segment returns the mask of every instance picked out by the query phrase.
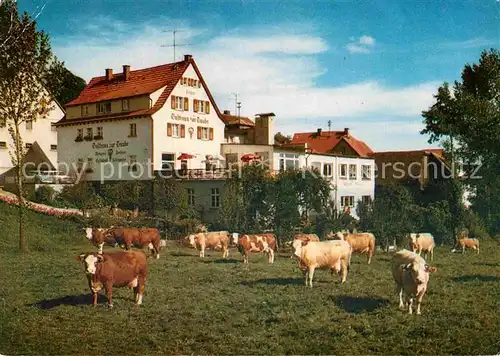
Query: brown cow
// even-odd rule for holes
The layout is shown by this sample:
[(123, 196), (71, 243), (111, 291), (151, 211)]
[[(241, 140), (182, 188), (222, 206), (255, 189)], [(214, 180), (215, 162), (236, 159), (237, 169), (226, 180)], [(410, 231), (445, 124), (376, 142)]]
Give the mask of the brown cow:
[(83, 253), (76, 257), (78, 261), (83, 263), (88, 281), (89, 287), (93, 297), (93, 306), (97, 305), (97, 294), (104, 286), (108, 302), (108, 307), (113, 308), (112, 297), (112, 287), (126, 287), (133, 288), (134, 292), (135, 305), (141, 305), (145, 287), (145, 283), (148, 273), (148, 266), (146, 257), (142, 252), (134, 251), (118, 251), (120, 252), (105, 253), (101, 254), (97, 253)]
[(107, 229), (92, 229), (92, 243), (100, 248), (99, 252), (102, 252), (102, 247), (106, 239), (110, 238), (120, 245), (124, 245), (126, 250), (130, 250), (133, 245), (142, 248), (147, 246), (152, 250), (152, 254), (156, 254), (156, 258), (159, 259), (159, 253), (161, 246), (161, 236), (159, 230), (155, 228), (111, 228)]
[(189, 240), (189, 244), (196, 249), (199, 245), (200, 249), (200, 257), (203, 258), (205, 257), (205, 248), (218, 248), (222, 249), (223, 254), (222, 257), (225, 258), (229, 256), (229, 233), (226, 231), (220, 231), (218, 232), (203, 232), (189, 235), (187, 238)]
[(268, 256), (268, 263), (272, 264), (274, 261), (274, 251), (277, 251), (278, 248), (276, 238), (274, 234), (266, 233), (265, 234), (247, 235), (242, 235), (239, 239), (237, 234), (232, 234), (232, 240), (234, 244), (236, 244), (239, 251), (243, 256), (243, 263), (248, 263), (248, 256), (250, 252), (265, 252)]
[(470, 238), (468, 237), (468, 233), (465, 231), (463, 231), (458, 234), (457, 243), (462, 249), (462, 254), (464, 254), (466, 248), (469, 248), (477, 251), (477, 254), (479, 254), (479, 240), (476, 238)]
[(351, 245), (353, 253), (361, 253), (359, 254), (367, 253), (368, 257), (367, 263), (369, 264), (371, 263), (371, 259), (374, 253), (375, 249), (375, 245), (376, 241), (374, 235), (371, 233), (344, 233), (338, 232), (333, 236), (338, 239), (346, 241)]
[(434, 237), (429, 233), (410, 233), (408, 236), (410, 248), (412, 251), (418, 253), (419, 256), (422, 255), (422, 251), (425, 255), (427, 259), (429, 252), (431, 257), (431, 261), (433, 261), (433, 249), (435, 248), (435, 244)]
[(294, 235), (294, 240), (298, 239), (303, 241), (307, 241), (316, 242), (320, 241), (319, 237), (315, 234), (307, 234), (299, 233)]

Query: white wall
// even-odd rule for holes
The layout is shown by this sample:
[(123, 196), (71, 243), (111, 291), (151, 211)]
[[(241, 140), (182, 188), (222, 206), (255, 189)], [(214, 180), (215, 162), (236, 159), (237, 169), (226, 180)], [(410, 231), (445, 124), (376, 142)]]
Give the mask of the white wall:
[[(204, 169), (205, 165), (204, 161), (206, 155), (220, 154), (221, 150), (221, 145), (224, 141), (224, 124), (219, 118), (211, 102), (210, 105), (210, 114), (198, 113), (194, 113), (193, 99), (209, 101), (208, 96), (203, 87), (192, 87), (178, 83), (163, 107), (158, 112), (153, 115), (154, 121), (154, 170), (161, 170), (162, 153), (174, 153), (176, 158), (182, 153), (195, 154), (196, 158), (188, 160), (188, 169)], [(167, 123), (178, 124), (184, 124), (186, 128), (185, 138), (167, 137)], [(181, 97), (185, 97), (189, 98), (189, 111), (182, 111), (171, 109), (171, 95)], [(197, 139), (197, 126), (210, 127), (214, 128), (214, 136), (212, 141)], [(199, 80), (191, 64), (182, 77), (186, 77)], [(180, 169), (181, 161), (175, 160), (176, 169)], [(190, 127), (192, 130), (192, 137), (189, 132)], [(171, 117), (174, 115), (178, 116), (175, 118)]]
[[(57, 150), (51, 150), (51, 145), (57, 145), (57, 131), (52, 131), (51, 124), (52, 124), (60, 120), (65, 114), (55, 102), (52, 102), (53, 108), (46, 118), (36, 120), (32, 125), (32, 129), (27, 131), (25, 122), (20, 127), (21, 134), (24, 144), (37, 142), (54, 166), (57, 167)], [(7, 149), (0, 148), (0, 175), (12, 167), (11, 159), (9, 153), (9, 147), (12, 143), (12, 142), (7, 126), (0, 129), (0, 141), (6, 142), (7, 146)]]
[[(148, 118), (133, 119), (80, 124), (58, 127), (58, 142), (59, 162), (61, 169), (64, 164), (77, 166), (78, 159), (82, 158), (86, 163), (88, 158), (93, 158), (93, 173), (84, 174), (86, 180), (100, 180), (102, 175), (106, 175), (106, 180), (133, 179), (133, 175), (138, 179), (148, 179), (148, 174), (147, 170), (142, 177), (138, 177), (140, 172), (128, 172), (128, 165), (131, 154), (137, 156), (137, 162), (142, 164), (146, 171), (152, 150), (152, 135), (151, 130), (152, 120)], [(103, 127), (103, 140), (98, 140), (75, 142), (78, 128), (83, 129), (85, 137), (87, 128), (92, 127), (94, 136), (96, 135), (98, 126)], [(136, 123), (137, 137), (129, 137), (131, 123)]]

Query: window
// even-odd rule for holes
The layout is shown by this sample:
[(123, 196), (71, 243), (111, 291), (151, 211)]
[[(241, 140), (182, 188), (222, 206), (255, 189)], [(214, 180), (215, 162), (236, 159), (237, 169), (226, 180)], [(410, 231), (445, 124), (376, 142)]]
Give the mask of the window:
[(167, 136), (171, 137), (180, 138), (184, 138), (185, 136), (185, 125), (183, 124), (176, 124), (168, 123), (167, 126)]
[(363, 195), (361, 200), (363, 204), (367, 204), (371, 203), (371, 196), (369, 195)]
[(51, 131), (57, 132), (55, 131), (57, 131), (57, 127), (53, 124), (51, 124)]
[(172, 137), (180, 137), (180, 125), (178, 124), (172, 124)]
[(81, 116), (85, 116), (88, 115), (88, 105), (82, 105), (81, 108)]
[(137, 156), (135, 155), (130, 155), (129, 158), (129, 171), (137, 172), (138, 169), (137, 164)]
[(354, 180), (357, 178), (357, 165), (353, 164), (350, 164), (349, 167), (349, 179)]
[(27, 121), (26, 122), (26, 129), (28, 130), (32, 130), (33, 128), (33, 121), (31, 120)]
[(202, 127), (202, 135), (201, 139), (204, 140), (209, 140), (209, 128), (207, 127)]
[(4, 118), (0, 118), (0, 128), (5, 127), (6, 125), (6, 119)]
[(220, 207), (220, 195), (219, 188), (212, 188), (211, 191), (211, 206), (212, 208), (216, 208)]
[(175, 155), (170, 153), (163, 153), (162, 156), (162, 170), (173, 170), (175, 165)]
[(340, 164), (339, 167), (339, 177), (342, 179), (347, 179), (347, 164)]
[(54, 151), (57, 150), (57, 145), (50, 145), (50, 149)]
[(0, 149), (6, 149), (7, 147), (7, 145), (5, 141), (0, 141)]
[(363, 165), (361, 166), (362, 170), (362, 179), (365, 180), (370, 180), (371, 178), (371, 166), (369, 165)]
[(26, 143), (25, 146), (26, 149), (30, 149), (32, 147), (32, 143)]
[(137, 137), (137, 133), (136, 124), (134, 123), (135, 124), (130, 124), (129, 127), (129, 137)]
[(189, 100), (188, 98), (173, 96), (171, 98), (171, 108), (177, 110), (185, 111), (189, 111)]
[(299, 156), (295, 154), (285, 154), (281, 153), (280, 156), (280, 163), (279, 168), (280, 170), (293, 169), (298, 169), (299, 167)]
[(102, 102), (96, 104), (96, 110), (98, 114), (106, 113), (110, 113), (111, 111), (111, 102)]
[(126, 111), (129, 110), (129, 99), (122, 99), (122, 111)]
[(195, 198), (194, 189), (190, 188), (188, 188), (187, 191), (188, 201), (188, 205), (190, 206), (194, 206), (195, 204)]
[(354, 196), (341, 196), (341, 207), (347, 207), (345, 206), (352, 207), (354, 206)]
[(83, 138), (88, 141), (93, 139), (93, 129), (91, 128), (87, 128), (86, 131), (86, 136)]
[(334, 174), (332, 174), (333, 169), (332, 164), (324, 164), (323, 169), (323, 175), (327, 177), (330, 177)]
[(193, 111), (196, 112), (200, 113), (209, 114), (210, 112), (210, 102), (208, 101), (203, 101), (195, 99), (193, 101)]
[(102, 139), (103, 137), (103, 127), (97, 127), (97, 133), (96, 137), (93, 138), (95, 139)]

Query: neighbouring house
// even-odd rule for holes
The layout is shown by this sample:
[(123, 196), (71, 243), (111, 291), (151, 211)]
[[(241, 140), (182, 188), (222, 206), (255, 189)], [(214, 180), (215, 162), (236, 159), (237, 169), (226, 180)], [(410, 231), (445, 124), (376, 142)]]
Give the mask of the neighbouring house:
[[(35, 170), (39, 168), (46, 170), (52, 169), (56, 169), (58, 160), (57, 143), (57, 133), (55, 125), (64, 115), (64, 110), (54, 98), (52, 104), (52, 109), (45, 118), (39, 118), (35, 121), (29, 121), (21, 124), (20, 128), (20, 132), (26, 152), (25, 157), (25, 163), (31, 164), (26, 169)], [(12, 170), (13, 166), (9, 152), (9, 149), (13, 144), (5, 119), (0, 118), (0, 184), (10, 184), (5, 180), (10, 180), (8, 177), (12, 178)], [(39, 166), (42, 162), (43, 166)]]
[(77, 98), (66, 104), (66, 115), (57, 124), (59, 161), (70, 165), (88, 181), (111, 181), (133, 179), (147, 180), (152, 178), (156, 171), (169, 175), (179, 172), (191, 172), (221, 165), (218, 161), (210, 158), (220, 155), (220, 145), (224, 140), (225, 125), (221, 118), (221, 114), (199, 69), (191, 55), (185, 55), (183, 61), (142, 69), (132, 70), (129, 65), (124, 65), (121, 73), (113, 73), (112, 69), (105, 69), (105, 75), (93, 78)]

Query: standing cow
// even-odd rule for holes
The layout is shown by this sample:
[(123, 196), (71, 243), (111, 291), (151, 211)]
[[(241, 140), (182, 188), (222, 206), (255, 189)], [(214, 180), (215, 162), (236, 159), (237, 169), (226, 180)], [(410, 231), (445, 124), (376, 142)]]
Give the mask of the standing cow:
[[(332, 236), (335, 238), (348, 242), (351, 247), (353, 253), (367, 254), (367, 262), (369, 265), (374, 254), (376, 242), (375, 236), (371, 233), (346, 233), (338, 232)], [(332, 237), (331, 233), (329, 237)]]
[(349, 268), (352, 250), (351, 246), (345, 241), (333, 241), (313, 242), (297, 239), (293, 241), (294, 256), (299, 260), (299, 267), (305, 274), (305, 282), (306, 286), (309, 284), (311, 288), (315, 269), (330, 269), (332, 273), (342, 273), (342, 284), (346, 281)]
[(462, 254), (465, 254), (465, 249), (468, 248), (475, 250), (476, 250), (477, 254), (479, 254), (479, 240), (476, 238), (469, 238), (468, 236), (468, 232), (466, 231), (462, 231), (458, 234), (457, 241), (458, 246), (460, 246), (462, 250)]
[(200, 249), (200, 257), (203, 258), (205, 257), (205, 249), (207, 248), (222, 249), (223, 254), (222, 257), (224, 258), (229, 257), (229, 232), (225, 231), (220, 231), (218, 232), (203, 232), (189, 235), (187, 238), (189, 240), (189, 244), (196, 249), (199, 247)]
[(274, 234), (266, 233), (265, 234), (245, 235), (238, 237), (238, 234), (232, 234), (232, 243), (236, 245), (239, 251), (243, 256), (243, 263), (248, 263), (248, 257), (250, 252), (265, 252), (268, 256), (268, 263), (271, 264), (274, 262), (274, 253), (278, 248), (276, 238)]
[(408, 236), (410, 248), (412, 251), (418, 253), (418, 255), (422, 255), (422, 251), (425, 255), (426, 260), (429, 253), (432, 261), (433, 261), (433, 250), (435, 247), (435, 243), (433, 235), (429, 233), (410, 233)]
[(93, 299), (93, 306), (97, 305), (97, 293), (104, 287), (108, 301), (108, 307), (113, 308), (112, 295), (112, 291), (113, 287), (126, 287), (133, 288), (134, 292), (135, 305), (141, 305), (148, 273), (148, 267), (146, 257), (142, 252), (134, 251), (121, 251), (109, 253), (83, 253), (76, 257), (78, 261), (83, 263), (89, 286)]
[(421, 314), (421, 304), (423, 297), (426, 293), (429, 280), (429, 274), (437, 271), (436, 267), (430, 267), (423, 258), (414, 252), (404, 249), (395, 253), (392, 260), (392, 273), (400, 298), (399, 306), (402, 310), (408, 308), (409, 315), (413, 313), (413, 305), (414, 299), (416, 299), (417, 305), (417, 315)]

